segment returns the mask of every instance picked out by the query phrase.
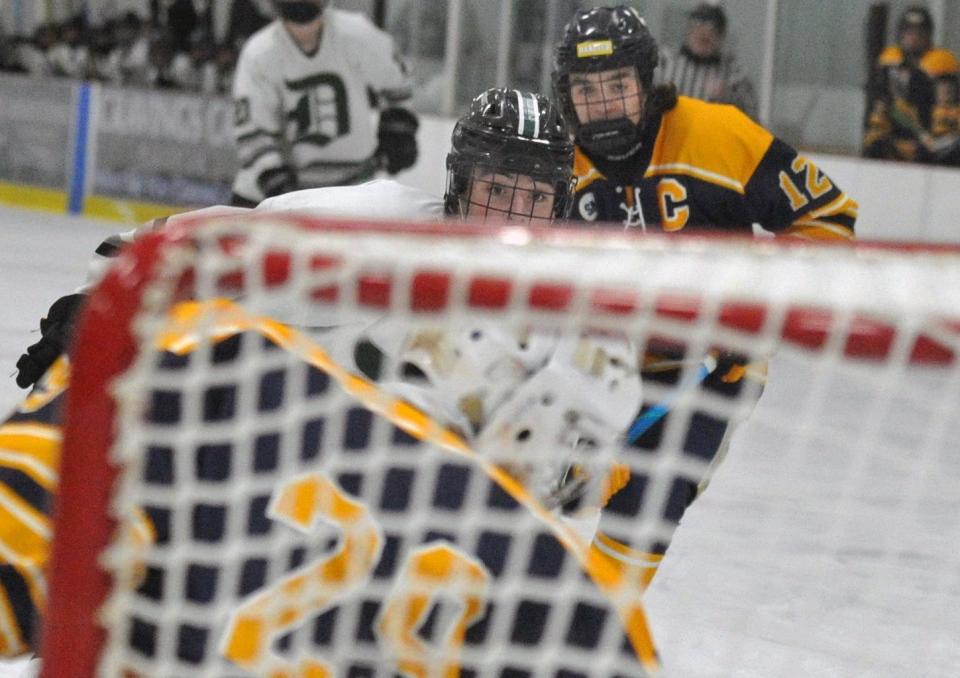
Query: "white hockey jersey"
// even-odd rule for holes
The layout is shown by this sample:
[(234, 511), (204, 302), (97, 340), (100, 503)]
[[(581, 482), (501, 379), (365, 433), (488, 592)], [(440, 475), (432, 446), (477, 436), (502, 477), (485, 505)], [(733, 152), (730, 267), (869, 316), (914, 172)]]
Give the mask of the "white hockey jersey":
[(241, 50), (234, 83), (235, 133), (240, 167), (233, 186), (234, 194), (255, 204), (266, 197), (259, 181), (265, 172), (285, 168), (294, 173), (300, 186), (326, 186), (353, 183), (371, 176), (376, 168), (373, 156), (376, 144), (375, 102), (397, 102), (411, 95), (406, 69), (395, 53), (392, 37), (375, 27), (363, 14), (328, 8), (324, 14), (324, 26), (318, 50), (311, 54), (304, 53), (278, 19), (251, 37)]
[[(295, 211), (318, 217), (376, 220), (389, 219), (404, 221), (441, 221), (444, 217), (444, 205), (442, 199), (424, 191), (387, 179), (380, 179), (353, 186), (339, 186), (295, 191), (264, 200), (256, 210)], [(122, 248), (144, 233), (152, 231), (184, 218), (212, 217), (248, 213), (249, 209), (226, 206), (213, 206), (148, 222), (135, 229), (109, 236), (98, 247), (88, 267), (86, 283), (75, 291), (87, 292), (100, 280)]]
[(380, 220), (417, 221), (441, 221), (444, 217), (444, 203), (439, 197), (421, 190), (387, 179), (378, 179), (357, 185), (307, 189), (292, 192), (266, 199), (258, 205), (257, 210), (304, 211), (316, 217), (349, 218)]

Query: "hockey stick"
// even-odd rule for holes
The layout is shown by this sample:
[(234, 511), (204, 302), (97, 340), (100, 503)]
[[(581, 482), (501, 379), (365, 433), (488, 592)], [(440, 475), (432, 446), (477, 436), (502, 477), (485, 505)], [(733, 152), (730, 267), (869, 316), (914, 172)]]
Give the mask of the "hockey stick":
[[(641, 372), (644, 374), (655, 374), (677, 370), (700, 365), (701, 361), (689, 360), (657, 360), (643, 366)], [(743, 364), (744, 371), (743, 378), (749, 379), (762, 384), (766, 384), (766, 362), (762, 360)]]
[(682, 380), (669, 396), (653, 406), (637, 418), (626, 434), (627, 442), (633, 444), (658, 421), (666, 415), (672, 408), (677, 400), (698, 386), (712, 373), (717, 369), (718, 363), (715, 355), (709, 354), (700, 362), (696, 371), (688, 375), (686, 379)]

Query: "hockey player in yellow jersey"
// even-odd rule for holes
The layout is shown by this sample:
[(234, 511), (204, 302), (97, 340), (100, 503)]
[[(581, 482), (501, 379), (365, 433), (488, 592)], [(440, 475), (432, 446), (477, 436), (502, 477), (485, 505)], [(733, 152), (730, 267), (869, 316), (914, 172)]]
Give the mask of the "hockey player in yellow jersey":
[[(571, 20), (554, 52), (554, 92), (576, 143), (574, 171), (577, 183), (572, 219), (648, 232), (752, 234), (754, 223), (775, 234), (808, 239), (844, 241), (853, 239), (858, 205), (815, 164), (734, 107), (678, 96), (672, 84), (653, 86), (653, 74), (658, 62), (658, 48), (643, 19), (629, 6), (582, 9)], [(651, 580), (668, 543), (664, 542), (636, 551), (616, 526), (634, 505), (643, 501), (645, 479), (625, 475), (614, 482), (593, 543), (615, 566), (644, 587)], [(705, 417), (693, 422), (682, 444), (684, 453), (719, 462), (732, 429), (727, 420)], [(745, 364), (760, 357), (721, 354), (719, 364), (698, 387), (720, 397), (736, 397), (742, 387)], [(642, 379), (675, 384), (678, 374), (658, 368), (684, 356), (684, 348), (648, 344)], [(676, 522), (705, 483), (679, 482), (659, 509), (667, 521)], [(656, 448), (656, 435), (644, 435), (626, 455)]]
[(960, 164), (960, 63), (951, 51), (933, 46), (932, 39), (934, 25), (929, 11), (923, 6), (911, 6), (902, 13), (897, 23), (897, 43), (889, 46), (880, 54), (869, 84), (868, 115), (864, 138), (864, 155), (870, 157), (950, 164)]
[(556, 97), (577, 143), (574, 172), (578, 181), (572, 218), (590, 222), (619, 223), (630, 229), (671, 232), (701, 230), (750, 233), (754, 222), (771, 232), (814, 238), (846, 240), (852, 238), (858, 205), (810, 160), (733, 107), (678, 96), (673, 85), (653, 86), (653, 74), (658, 62), (658, 46), (642, 18), (630, 6), (581, 10), (572, 18), (555, 50), (553, 77)]

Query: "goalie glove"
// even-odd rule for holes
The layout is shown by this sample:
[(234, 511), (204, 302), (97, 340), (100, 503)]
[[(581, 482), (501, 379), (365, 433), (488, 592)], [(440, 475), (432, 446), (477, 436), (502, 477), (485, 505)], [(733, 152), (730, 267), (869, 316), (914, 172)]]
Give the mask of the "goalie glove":
[(419, 125), (418, 120), (415, 115), (406, 109), (398, 108), (389, 108), (381, 112), (378, 131), (378, 146), (374, 154), (381, 158), (387, 172), (392, 175), (413, 166), (417, 160), (418, 154), (416, 135)]
[(41, 339), (27, 348), (26, 352), (17, 360), (16, 367), (18, 371), (16, 382), (19, 387), (27, 389), (37, 383), (59, 356), (65, 352), (70, 342), (76, 317), (86, 298), (86, 294), (71, 294), (56, 300), (49, 310), (46, 317), (40, 320)]

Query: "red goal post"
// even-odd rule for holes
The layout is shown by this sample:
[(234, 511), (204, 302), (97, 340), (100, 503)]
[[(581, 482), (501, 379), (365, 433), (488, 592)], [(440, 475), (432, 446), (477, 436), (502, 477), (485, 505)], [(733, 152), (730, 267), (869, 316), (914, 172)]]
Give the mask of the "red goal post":
[[(957, 395), (960, 330), (960, 254), (955, 248), (844, 246), (760, 240), (628, 236), (617, 232), (322, 222), (296, 216), (256, 215), (205, 219), (144, 237), (124, 253), (89, 300), (74, 345), (43, 652), (45, 676), (217, 674), (246, 670), (274, 675), (640, 675), (657, 672), (661, 661), (647, 619), (642, 586), (589, 549), (589, 539), (530, 497), (522, 486), (470, 450), (470, 438), (357, 374), (316, 328), (362, 325), (387, 317), (430, 331), (453, 332), (479, 322), (513, 332), (587, 332), (628, 337), (647, 354), (665, 345), (680, 351), (675, 370), (683, 374), (714, 349), (738, 354), (754, 365), (785, 354), (808, 372), (811, 392), (831, 403), (831, 391), (860, 378), (867, 403), (859, 413), (880, 429), (898, 407), (902, 380), (929, 380)], [(699, 484), (711, 465), (688, 449), (692, 429), (714, 419), (777, 430), (786, 468), (801, 468), (812, 443), (840, 424), (826, 423), (818, 403), (781, 403), (779, 411), (764, 410), (761, 379), (747, 379), (730, 394), (700, 389), (678, 400), (650, 444), (619, 459), (643, 485), (637, 500), (609, 510), (614, 528), (637, 553), (659, 553), (669, 542), (679, 517), (672, 494), (678, 478)], [(928, 416), (900, 442), (924, 471), (894, 477), (904, 499), (892, 534), (878, 544), (882, 582), (920, 525), (932, 465), (938, 464), (958, 404), (931, 393)], [(856, 484), (870, 476), (876, 450), (840, 435), (838, 451), (854, 459), (843, 506), (868, 510)], [(671, 397), (679, 379), (643, 381), (647, 405)], [(823, 548), (837, 548), (846, 528), (828, 529)], [(894, 455), (874, 430), (867, 439)]]

